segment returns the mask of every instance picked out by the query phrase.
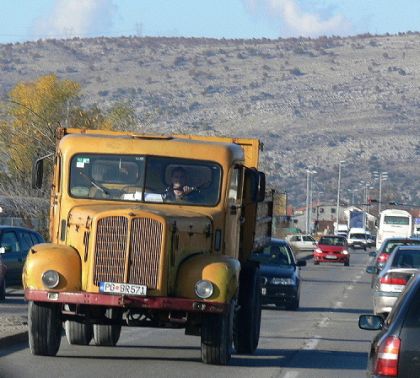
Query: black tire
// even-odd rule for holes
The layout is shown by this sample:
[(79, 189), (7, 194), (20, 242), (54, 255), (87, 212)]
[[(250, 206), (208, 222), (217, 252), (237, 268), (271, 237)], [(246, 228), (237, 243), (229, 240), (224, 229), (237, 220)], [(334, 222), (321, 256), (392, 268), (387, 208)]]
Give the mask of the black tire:
[(93, 327), (91, 324), (87, 324), (69, 320), (64, 323), (65, 332), (68, 343), (72, 345), (88, 345), (93, 337)]
[(240, 284), (238, 301), (239, 309), (235, 315), (234, 332), (234, 343), (236, 351), (243, 354), (253, 354), (257, 348), (260, 334), (261, 316), (261, 280), (260, 271), (258, 267), (251, 265), (246, 265), (241, 269), (240, 278)]
[(215, 365), (227, 365), (231, 358), (232, 353), (233, 335), (233, 321), (236, 303), (235, 301), (232, 301), (226, 314), (204, 314), (201, 327), (201, 354), (202, 362)]
[(5, 301), (6, 295), (6, 281), (4, 278), (1, 283), (0, 281), (0, 302), (1, 302)]
[[(93, 327), (93, 335), (94, 341), (97, 346), (115, 346), (120, 338), (121, 328), (121, 324), (112, 324), (108, 325), (94, 324)], [(120, 309), (110, 308), (106, 310), (105, 315), (108, 318), (120, 322), (122, 317), (122, 312)]]
[(28, 304), (28, 326), (29, 344), (32, 355), (55, 356), (59, 349), (61, 341), (61, 334), (62, 328), (61, 313), (59, 305), (54, 303), (47, 303), (30, 301)]

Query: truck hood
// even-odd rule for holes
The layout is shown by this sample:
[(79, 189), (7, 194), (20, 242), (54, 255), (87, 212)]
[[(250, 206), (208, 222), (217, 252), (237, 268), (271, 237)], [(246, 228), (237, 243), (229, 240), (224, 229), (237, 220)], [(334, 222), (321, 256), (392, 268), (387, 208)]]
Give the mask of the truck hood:
[(134, 218), (137, 217), (147, 217), (151, 215), (158, 218), (165, 219), (167, 224), (176, 224), (177, 230), (182, 231), (197, 232), (198, 230), (201, 232), (205, 229), (211, 227), (211, 219), (208, 215), (195, 211), (187, 210), (184, 208), (174, 206), (156, 207), (149, 205), (145, 206), (139, 205), (134, 206), (130, 205), (102, 205), (82, 205), (74, 207), (69, 213), (68, 224), (70, 226), (89, 228), (93, 220), (96, 218), (107, 216), (125, 216)]
[(322, 252), (326, 252), (341, 253), (346, 248), (343, 246), (337, 246), (321, 244), (318, 244), (318, 248), (322, 250)]
[(84, 271), (82, 279), (82, 288), (88, 291), (98, 291), (100, 282), (128, 283), (148, 286), (148, 295), (165, 296), (174, 292), (177, 272), (183, 261), (193, 255), (211, 253), (213, 231), (212, 220), (209, 215), (177, 206), (125, 205), (114, 204), (110, 205), (99, 204), (97, 205), (82, 205), (74, 207), (70, 212), (66, 230), (66, 244), (76, 249), (81, 257), (83, 265), (85, 263), (92, 268)]

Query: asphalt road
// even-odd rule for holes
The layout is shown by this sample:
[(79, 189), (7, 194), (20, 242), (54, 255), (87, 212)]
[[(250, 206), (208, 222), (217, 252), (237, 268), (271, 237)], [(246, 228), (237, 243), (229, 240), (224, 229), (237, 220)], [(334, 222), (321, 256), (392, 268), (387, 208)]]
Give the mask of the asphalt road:
[(268, 306), (264, 307), (259, 348), (255, 356), (234, 355), (229, 366), (224, 367), (204, 365), (200, 361), (200, 337), (185, 336), (182, 330), (172, 330), (124, 327), (117, 347), (70, 346), (64, 336), (57, 357), (33, 357), (26, 344), (19, 344), (0, 352), (0, 377), (15, 378), (38, 377), (48, 378), (67, 377), (191, 377), (271, 377), (294, 378), (298, 377), (323, 378), (333, 377), (348, 378), (365, 377), (370, 341), (375, 333), (358, 330), (358, 314), (371, 312), (370, 276), (364, 270), (369, 261), (368, 252), (357, 251), (352, 253), (350, 267), (331, 264), (314, 266), (310, 260), (307, 267), (302, 268), (303, 281), (301, 307), (298, 311), (287, 311)]

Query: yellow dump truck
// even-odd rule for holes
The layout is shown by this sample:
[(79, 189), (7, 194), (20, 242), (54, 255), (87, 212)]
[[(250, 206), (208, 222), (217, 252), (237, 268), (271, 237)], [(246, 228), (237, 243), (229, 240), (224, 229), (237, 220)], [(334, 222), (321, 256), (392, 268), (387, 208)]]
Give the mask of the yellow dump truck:
[[(146, 135), (133, 133), (59, 128), (57, 132), (57, 146), (54, 156), (50, 216), (50, 243), (39, 244), (30, 249), (24, 268), (23, 281), (28, 308), (29, 341), (31, 352), (36, 355), (56, 355), (60, 346), (62, 327), (70, 344), (87, 345), (93, 340), (93, 344), (112, 346), (118, 342), (122, 326), (184, 328), (187, 335), (201, 335), (201, 356), (204, 363), (223, 365), (228, 363), (233, 347), (240, 353), (253, 353), (258, 345), (261, 316), (259, 267), (247, 259), (251, 253), (269, 242), (271, 234), (272, 200), (265, 195), (265, 174), (257, 170), (261, 143), (256, 139), (243, 139), (186, 135)], [(44, 157), (37, 160), (33, 173), (33, 187), (42, 188)]]

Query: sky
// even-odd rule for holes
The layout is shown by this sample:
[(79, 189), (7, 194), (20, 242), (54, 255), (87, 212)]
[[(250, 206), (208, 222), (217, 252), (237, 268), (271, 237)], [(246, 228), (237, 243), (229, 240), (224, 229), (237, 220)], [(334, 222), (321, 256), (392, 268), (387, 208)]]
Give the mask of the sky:
[(11, 43), (53, 38), (57, 39), (78, 37), (83, 38), (102, 36), (110, 37), (129, 36), (201, 37), (235, 39), (267, 38), (271, 39), (295, 37), (348, 36), (367, 33), (378, 34), (420, 31), (420, 0), (414, 0), (170, 0), (0, 0), (0, 44)]

